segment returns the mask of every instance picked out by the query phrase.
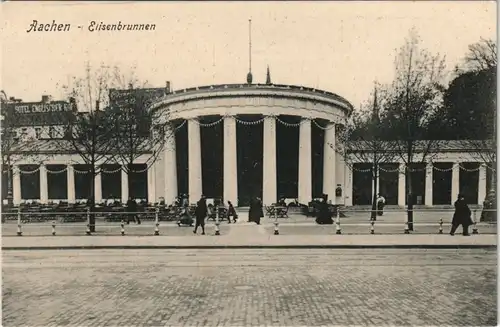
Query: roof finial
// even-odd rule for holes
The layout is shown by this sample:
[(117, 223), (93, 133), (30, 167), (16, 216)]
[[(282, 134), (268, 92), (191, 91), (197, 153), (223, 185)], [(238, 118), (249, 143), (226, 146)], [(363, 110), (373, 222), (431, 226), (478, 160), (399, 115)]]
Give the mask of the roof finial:
[(252, 83), (252, 79), (251, 66), (251, 19), (249, 19), (249, 72), (247, 75), (247, 83), (250, 84)]
[(268, 64), (267, 69), (266, 84), (272, 84), (270, 74), (269, 66)]

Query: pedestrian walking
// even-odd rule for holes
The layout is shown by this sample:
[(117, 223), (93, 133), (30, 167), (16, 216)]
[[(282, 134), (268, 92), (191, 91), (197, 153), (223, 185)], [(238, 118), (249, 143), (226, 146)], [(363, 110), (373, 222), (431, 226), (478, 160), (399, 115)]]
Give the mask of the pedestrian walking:
[(233, 217), (233, 223), (236, 223), (238, 216), (233, 205), (231, 201), (228, 201), (228, 207), (227, 216), (229, 224), (231, 221), (231, 217)]
[(471, 217), (471, 211), (467, 204), (463, 195), (459, 193), (457, 201), (454, 204), (455, 210), (452, 221), (452, 226), (450, 231), (450, 235), (453, 236), (455, 232), (459, 225), (462, 225), (463, 231), (463, 236), (469, 236), (468, 227), (473, 224)]
[(193, 232), (193, 233), (197, 233), (198, 226), (201, 226), (202, 230), (202, 235), (205, 235), (205, 230), (204, 228), (205, 224), (205, 220), (208, 211), (205, 197), (203, 195), (197, 203), (196, 210), (195, 209), (196, 223), (195, 228)]
[(182, 206), (185, 207), (189, 206), (189, 195), (187, 194), (185, 194), (182, 200)]
[(137, 202), (130, 197), (129, 198), (127, 202), (126, 207), (128, 213), (127, 218), (127, 224), (130, 224), (131, 217), (133, 219), (136, 224), (141, 224), (140, 218), (138, 217), (137, 212)]
[(386, 201), (384, 197), (378, 193), (376, 202), (377, 208), (377, 214), (378, 216), (382, 216)]

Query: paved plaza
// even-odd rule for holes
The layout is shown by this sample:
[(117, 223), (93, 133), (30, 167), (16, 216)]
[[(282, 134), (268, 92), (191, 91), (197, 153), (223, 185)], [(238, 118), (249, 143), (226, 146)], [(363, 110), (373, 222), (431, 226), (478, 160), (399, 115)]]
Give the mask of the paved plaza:
[(3, 253), (3, 326), (43, 326), (54, 325), (77, 326), (278, 326), (419, 325), (496, 326), (496, 252), (487, 250), (348, 250), (330, 249), (324, 250), (228, 249), (224, 250), (113, 250), (91, 251), (7, 251)]

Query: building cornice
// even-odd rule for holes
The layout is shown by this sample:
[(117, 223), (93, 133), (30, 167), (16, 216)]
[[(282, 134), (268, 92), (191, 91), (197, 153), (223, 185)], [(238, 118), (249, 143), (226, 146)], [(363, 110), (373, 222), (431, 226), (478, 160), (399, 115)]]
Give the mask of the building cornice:
[(174, 91), (162, 98), (156, 100), (152, 107), (154, 109), (168, 106), (174, 104), (191, 101), (216, 98), (239, 97), (264, 97), (287, 98), (297, 99), (323, 103), (324, 104), (342, 109), (349, 116), (353, 110), (353, 107), (345, 98), (333, 93), (321, 90), (299, 86), (289, 85), (280, 85), (274, 84), (270, 85), (264, 84), (225, 84), (221, 85), (202, 86)]

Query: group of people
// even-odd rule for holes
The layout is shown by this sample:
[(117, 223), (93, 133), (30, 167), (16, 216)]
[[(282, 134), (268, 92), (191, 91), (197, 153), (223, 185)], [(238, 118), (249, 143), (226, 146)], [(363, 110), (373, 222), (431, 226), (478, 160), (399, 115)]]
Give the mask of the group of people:
[[(474, 224), (471, 218), (471, 211), (467, 204), (463, 195), (459, 193), (457, 201), (454, 204), (455, 209), (452, 221), (451, 229), (449, 234), (453, 236), (461, 224), (463, 229), (462, 235), (469, 236), (468, 227)], [(198, 226), (202, 231), (202, 235), (205, 235), (205, 220), (213, 208), (211, 205), (207, 206), (206, 198), (202, 195), (196, 206), (194, 214), (195, 218), (195, 226), (193, 233), (197, 234)], [(321, 202), (319, 204), (316, 219), (316, 224), (333, 224), (332, 213), (327, 194), (323, 194)], [(256, 197), (251, 200), (248, 218), (248, 222), (254, 222), (259, 226), (261, 220), (264, 216), (263, 207), (261, 199)], [(193, 220), (190, 214), (187, 196), (180, 196), (178, 200), (184, 209), (178, 222), (179, 226), (184, 225), (193, 226)], [(137, 224), (141, 223), (140, 219), (135, 213), (137, 210), (137, 203), (130, 198), (127, 202), (127, 209), (130, 214), (126, 224), (128, 224), (132, 218)], [(231, 223), (231, 216), (234, 224), (237, 220), (238, 216), (232, 203), (228, 200), (228, 208), (227, 215), (229, 223)], [(377, 200), (377, 215), (381, 217), (385, 204), (385, 198), (378, 193)], [(215, 210), (219, 209), (217, 204)]]
[[(205, 219), (210, 215), (212, 210), (218, 210), (218, 205), (215, 206), (211, 205), (207, 205), (206, 198), (203, 194), (197, 202), (194, 214), (195, 218), (194, 221), (190, 214), (188, 202), (183, 200), (182, 205), (182, 211), (180, 219), (178, 222), (178, 226), (185, 225), (192, 226), (195, 222), (195, 228), (192, 233), (196, 234), (199, 226), (202, 230), (202, 235), (205, 235)], [(237, 222), (238, 216), (234, 207), (231, 201), (228, 201), (228, 207), (227, 214), (228, 222), (231, 223), (231, 217), (234, 224)]]

